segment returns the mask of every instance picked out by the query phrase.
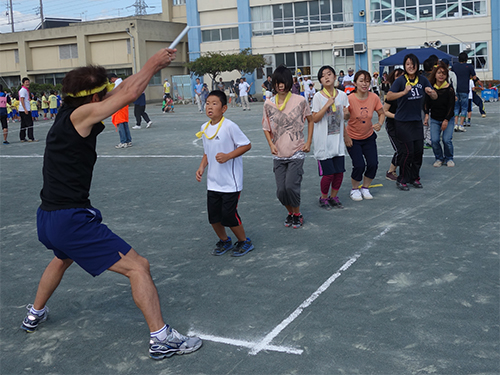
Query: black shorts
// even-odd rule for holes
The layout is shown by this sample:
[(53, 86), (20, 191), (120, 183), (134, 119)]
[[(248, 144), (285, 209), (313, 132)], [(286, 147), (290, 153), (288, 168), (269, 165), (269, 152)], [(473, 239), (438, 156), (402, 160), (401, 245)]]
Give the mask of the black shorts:
[(335, 157), (323, 160), (318, 160), (318, 171), (320, 176), (332, 175), (338, 173), (345, 173), (345, 158), (346, 157), (342, 156)]
[(209, 222), (211, 224), (221, 223), (224, 227), (233, 227), (241, 225), (241, 219), (238, 214), (237, 209), (237, 205), (239, 200), (240, 192), (228, 193), (212, 191), (207, 191), (207, 203)]

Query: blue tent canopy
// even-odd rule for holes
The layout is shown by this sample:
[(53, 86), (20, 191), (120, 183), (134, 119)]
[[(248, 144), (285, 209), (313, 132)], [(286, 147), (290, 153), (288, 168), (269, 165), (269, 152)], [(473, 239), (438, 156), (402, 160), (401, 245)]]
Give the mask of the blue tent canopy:
[(418, 59), (421, 64), (429, 57), (434, 54), (440, 59), (449, 59), (450, 64), (457, 59), (456, 57), (448, 54), (437, 49), (433, 48), (423, 48), (419, 49), (406, 49), (384, 59), (379, 61), (379, 65), (381, 69), (385, 66), (403, 65), (403, 60), (406, 55), (411, 53), (417, 56)]

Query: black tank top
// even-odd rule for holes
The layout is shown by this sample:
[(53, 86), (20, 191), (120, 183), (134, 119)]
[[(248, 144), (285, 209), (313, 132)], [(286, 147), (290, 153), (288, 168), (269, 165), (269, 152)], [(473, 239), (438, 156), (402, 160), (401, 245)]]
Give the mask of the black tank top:
[(91, 206), (89, 194), (94, 166), (97, 158), (96, 149), (96, 137), (104, 130), (104, 124), (100, 122), (94, 125), (89, 136), (84, 138), (76, 131), (69, 117), (76, 108), (63, 105), (47, 135), (43, 166), (43, 187), (40, 194), (42, 201), (40, 208), (47, 211), (71, 208), (87, 208)]

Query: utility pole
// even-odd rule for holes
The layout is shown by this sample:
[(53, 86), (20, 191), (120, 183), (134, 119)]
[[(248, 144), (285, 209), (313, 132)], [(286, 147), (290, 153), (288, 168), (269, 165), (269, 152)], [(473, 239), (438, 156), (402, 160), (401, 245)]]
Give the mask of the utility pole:
[(41, 24), (41, 28), (43, 29), (45, 28), (44, 23), (43, 8), (43, 4), (42, 0), (40, 0), (40, 14)]
[(10, 12), (11, 24), (11, 28), (13, 33), (15, 32), (14, 28), (14, 24), (13, 9), (12, 0), (9, 0), (10, 6)]

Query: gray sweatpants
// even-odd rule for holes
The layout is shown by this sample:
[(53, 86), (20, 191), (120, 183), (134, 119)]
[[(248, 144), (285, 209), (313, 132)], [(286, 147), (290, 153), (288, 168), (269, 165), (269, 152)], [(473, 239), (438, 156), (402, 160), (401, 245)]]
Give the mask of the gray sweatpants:
[(303, 169), (304, 159), (296, 159), (280, 160), (274, 159), (273, 171), (275, 174), (277, 189), (277, 197), (284, 206), (299, 207), (300, 205), (300, 192), (302, 177), (304, 172)]

